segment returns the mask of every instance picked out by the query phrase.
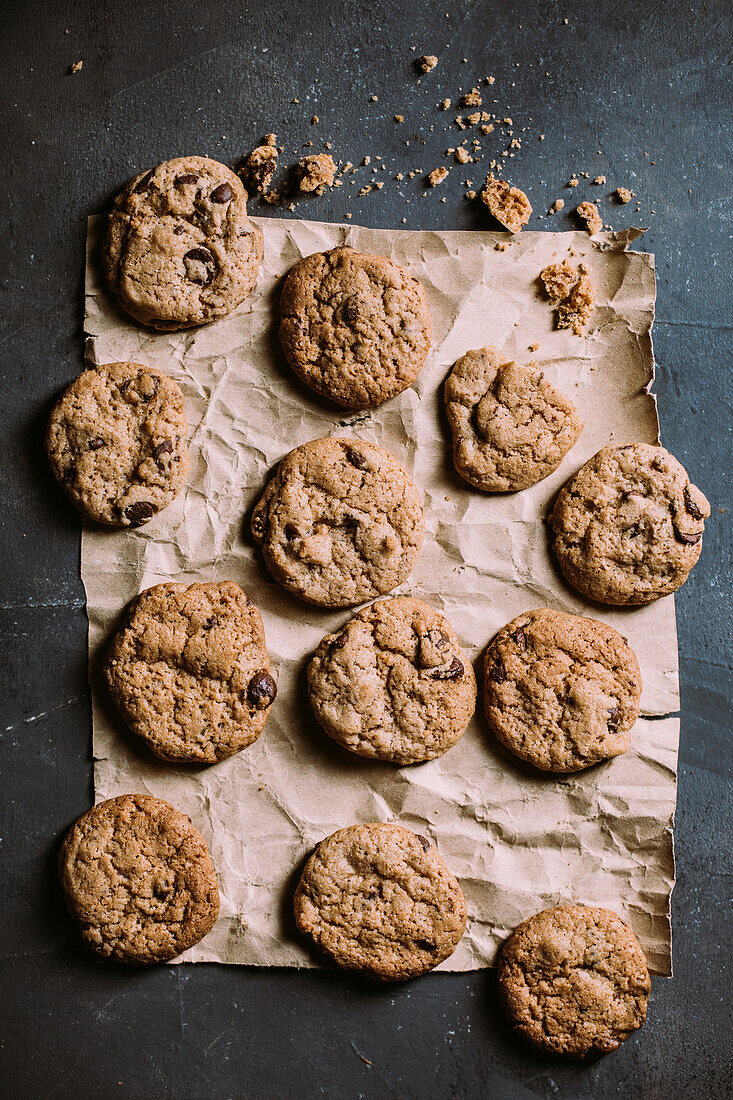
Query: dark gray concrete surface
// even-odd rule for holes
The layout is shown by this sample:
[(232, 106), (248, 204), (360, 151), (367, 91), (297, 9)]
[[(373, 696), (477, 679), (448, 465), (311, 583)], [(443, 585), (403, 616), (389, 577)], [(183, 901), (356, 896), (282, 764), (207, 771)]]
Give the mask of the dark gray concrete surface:
[[(723, 1097), (731, 1094), (730, 844), (731, 680), (731, 481), (730, 154), (726, 131), (731, 101), (729, 4), (652, 0), (645, 4), (499, 0), (233, 3), (219, 0), (3, 2), (1, 90), (3, 143), (0, 350), (2, 366), (2, 588), (2, 945), (0, 1051), (2, 1097), (258, 1098), (263, 1097)], [(130, 175), (169, 156), (203, 152), (233, 164), (264, 133), (275, 130), (290, 163), (302, 142), (330, 140), (340, 159), (384, 156), (390, 172), (433, 169), (454, 139), (434, 104), (492, 73), (493, 97), (525, 134), (508, 174), (527, 190), (538, 214), (561, 194), (569, 202), (628, 184), (641, 199), (641, 208), (604, 206), (614, 226), (651, 224), (643, 246), (657, 254), (659, 293), (655, 340), (663, 439), (714, 502), (702, 560), (678, 598), (682, 699), (682, 741), (676, 838), (679, 880), (673, 897), (675, 977), (654, 982), (648, 1025), (614, 1055), (587, 1065), (566, 1064), (530, 1053), (510, 1035), (498, 1012), (493, 972), (436, 976), (399, 988), (378, 988), (332, 972), (296, 973), (200, 965), (135, 972), (98, 964), (79, 947), (56, 886), (54, 864), (59, 838), (91, 801), (90, 715), (86, 679), (84, 595), (78, 572), (80, 522), (56, 489), (42, 455), (42, 431), (53, 399), (82, 366), (82, 281), (86, 216), (102, 209)], [(457, 182), (470, 173), (455, 167), (448, 182), (423, 198), (418, 178), (359, 198), (347, 186), (282, 213), (387, 227), (489, 228), (487, 216), (463, 200)], [(573, 171), (607, 175), (607, 187), (561, 190)], [(410, 60), (423, 51), (439, 55), (439, 68), (418, 82)], [(558, 215), (531, 228), (558, 229), (571, 223)], [(503, 148), (497, 133), (483, 142), (485, 150)]]

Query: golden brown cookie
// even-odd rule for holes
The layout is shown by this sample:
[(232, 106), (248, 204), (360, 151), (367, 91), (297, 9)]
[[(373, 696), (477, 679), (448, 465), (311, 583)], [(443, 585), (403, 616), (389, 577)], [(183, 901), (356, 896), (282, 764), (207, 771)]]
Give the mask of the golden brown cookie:
[(625, 639), (611, 627), (596, 620), (542, 608), (522, 614), (502, 629), (486, 649), (484, 672), (484, 707), (489, 726), (500, 741), (517, 756), (541, 769), (558, 773), (574, 772), (626, 752), (629, 747), (631, 730), (639, 714), (641, 679), (638, 661)]
[(424, 532), (423, 511), (418, 491), (403, 468), (391, 455), (372, 443), (354, 439), (329, 438), (312, 441), (295, 448), (281, 462), (253, 512), (251, 523), (253, 538), (260, 544), (267, 567), (278, 582), (305, 602), (328, 607), (351, 606), (392, 590), (409, 575), (420, 551)]
[(498, 981), (503, 1008), (519, 1033), (546, 1052), (583, 1057), (593, 1052), (610, 1053), (645, 1022), (651, 983), (644, 954), (632, 930), (612, 911), (580, 905), (566, 905), (545, 910), (521, 923), (503, 947), (499, 958)]
[(700, 554), (705, 519), (710, 515), (710, 506), (704, 494), (692, 483), (681, 464), (663, 447), (640, 443), (604, 448), (591, 458), (561, 490), (549, 521), (556, 558), (567, 580), (584, 595), (600, 602), (615, 605), (646, 604), (674, 591), (684, 583)]
[(68, 387), (52, 411), (46, 434), (46, 449), (52, 471), (76, 507), (93, 521), (116, 526), (140, 526), (170, 504), (188, 478), (187, 426), (183, 395), (177, 384), (157, 370), (134, 363), (110, 363), (84, 372)]
[(146, 590), (131, 603), (125, 622), (112, 639), (103, 668), (109, 692), (132, 732), (143, 739), (158, 756), (170, 761), (212, 764), (250, 746), (262, 732), (277, 691), (271, 668), (261, 616), (251, 599), (232, 581), (191, 584), (163, 583)]
[(446, 412), (453, 436), (453, 457), (456, 470), (470, 484), (485, 491), (502, 492), (521, 490), (541, 480), (554, 471), (579, 437), (583, 427), (571, 402), (552, 386), (535, 364), (522, 365), (503, 361), (498, 351), (490, 346), (467, 352), (456, 362), (445, 384), (444, 393)]
[(239, 177), (217, 161), (196, 156), (172, 159), (134, 178), (114, 201), (103, 252), (103, 262), (109, 286), (126, 312), (144, 324), (158, 329), (173, 330), (209, 323), (230, 312), (249, 295), (255, 284), (263, 252), (262, 232), (247, 218), (247, 194)]
[(220, 911), (216, 872), (203, 839), (187, 817), (159, 798), (131, 793), (98, 804), (80, 817), (65, 838), (59, 856), (59, 874), (69, 910), (79, 924), (82, 938), (100, 955), (131, 963), (155, 963), (169, 960), (200, 941), (212, 928)]
[(340, 829), (320, 843), (307, 863), (295, 894), (294, 907), (298, 928), (341, 968), (361, 971), (369, 977), (387, 981), (407, 980), (428, 972), (453, 953), (463, 934), (466, 922), (466, 906), (463, 892), (436, 850), (425, 838), (393, 824), (371, 823)]
[(427, 299), (421, 284), (404, 269), (387, 258), (362, 254), (351, 248), (341, 247), (304, 257), (288, 274), (281, 296), (280, 341), (291, 368), (313, 390), (341, 406), (356, 410), (376, 406), (406, 389), (417, 379), (430, 348), (431, 326)]
[(433, 608), (415, 598), (400, 597), (379, 601), (355, 615), (337, 634), (324, 637), (308, 667), (308, 691), (314, 714), (328, 736), (356, 755), (404, 764), (419, 763), (442, 755), (461, 738), (473, 714), (476, 697), (475, 675), (469, 660), (461, 650), (450, 622)]

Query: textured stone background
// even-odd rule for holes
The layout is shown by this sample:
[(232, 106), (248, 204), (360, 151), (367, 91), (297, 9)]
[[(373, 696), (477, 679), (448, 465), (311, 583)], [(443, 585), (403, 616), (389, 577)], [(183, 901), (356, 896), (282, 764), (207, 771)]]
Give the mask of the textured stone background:
[[(527, 1), (329, 3), (133, 2), (3, 2), (2, 118), (5, 138), (0, 333), (3, 391), (0, 629), (2, 633), (2, 874), (4, 905), (0, 1063), (5, 1097), (130, 1097), (567, 1097), (731, 1095), (730, 921), (725, 888), (730, 869), (731, 656), (730, 419), (732, 396), (729, 209), (730, 7), (722, 0), (694, 5), (657, 0), (645, 5)], [(682, 742), (677, 827), (678, 885), (674, 895), (675, 978), (655, 981), (648, 1026), (614, 1055), (583, 1067), (538, 1057), (516, 1042), (499, 1016), (493, 973), (439, 976), (399, 988), (380, 988), (330, 972), (299, 974), (200, 965), (139, 972), (99, 965), (78, 946), (56, 886), (54, 864), (60, 836), (90, 802), (92, 789), (83, 592), (78, 573), (79, 522), (54, 485), (43, 458), (42, 433), (53, 399), (82, 366), (81, 300), (86, 216), (104, 209), (130, 174), (170, 156), (199, 151), (233, 164), (264, 133), (275, 130), (290, 162), (303, 141), (330, 141), (341, 160), (383, 155), (393, 173), (433, 169), (456, 138), (435, 103), (493, 73), (495, 109), (528, 129), (506, 175), (527, 189), (538, 214), (561, 194), (568, 204), (626, 183), (642, 200), (641, 211), (602, 204), (613, 225), (651, 224), (642, 246), (657, 253), (659, 293), (655, 338), (662, 437), (715, 505), (701, 562), (678, 598), (682, 696)], [(298, 205), (303, 216), (387, 227), (495, 228), (456, 185), (470, 173), (455, 166), (447, 183), (423, 197), (419, 178), (362, 196), (347, 186)], [(608, 176), (607, 188), (561, 189), (576, 169)], [(410, 59), (424, 51), (440, 56), (439, 68), (418, 83)], [(571, 224), (557, 216), (530, 226), (550, 229)], [(504, 148), (497, 132), (483, 142), (485, 150)]]

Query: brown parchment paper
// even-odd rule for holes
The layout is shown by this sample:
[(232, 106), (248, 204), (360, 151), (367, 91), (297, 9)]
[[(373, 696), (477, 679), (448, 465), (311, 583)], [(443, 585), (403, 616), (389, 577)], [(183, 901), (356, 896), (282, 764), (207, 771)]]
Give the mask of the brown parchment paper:
[[(621, 251), (629, 239), (607, 237), (601, 249), (585, 233), (412, 232), (282, 219), (256, 219), (264, 231), (265, 255), (258, 285), (248, 301), (225, 319), (203, 328), (172, 334), (146, 331), (119, 312), (102, 286), (96, 260), (101, 219), (91, 218), (88, 235), (86, 323), (89, 363), (132, 359), (160, 368), (180, 383), (186, 395), (192, 465), (189, 486), (171, 507), (138, 531), (84, 528), (81, 561), (88, 603), (96, 799), (141, 790), (164, 798), (189, 815), (204, 834), (220, 875), (221, 918), (205, 940), (182, 956), (183, 960), (306, 967), (318, 965), (294, 935), (290, 901), (304, 859), (316, 843), (340, 826), (374, 820), (397, 821), (430, 837), (463, 885), (469, 909), (468, 931), (444, 970), (469, 970), (493, 964), (498, 945), (520, 920), (549, 904), (572, 900), (611, 907), (631, 922), (656, 973), (671, 973), (669, 901), (674, 879), (672, 836), (678, 738), (677, 640), (672, 596), (645, 608), (617, 610), (590, 605), (566, 586), (549, 556), (544, 517), (558, 487), (607, 441), (658, 441), (655, 399), (645, 391), (655, 372), (651, 338), (655, 291), (653, 256)], [(351, 434), (374, 441), (404, 462), (423, 495), (427, 527), (424, 548), (412, 575), (399, 591), (413, 593), (446, 613), (477, 664), (490, 637), (522, 610), (544, 606), (593, 615), (620, 629), (640, 657), (643, 676), (642, 712), (629, 753), (586, 773), (555, 779), (532, 773), (497, 745), (484, 726), (481, 705), (462, 741), (442, 758), (416, 767), (397, 768), (353, 757), (330, 742), (315, 726), (304, 690), (304, 666), (322, 636), (346, 622), (352, 611), (325, 612), (300, 603), (270, 579), (247, 533), (245, 518), (278, 460), (292, 447), (319, 436)], [(211, 768), (189, 769), (162, 764), (126, 733), (95, 685), (99, 651), (123, 608), (139, 591), (162, 580), (227, 579), (241, 583), (261, 609), (280, 690), (263, 735), (251, 748)], [(434, 336), (432, 352), (415, 387), (372, 412), (350, 415), (328, 408), (293, 377), (278, 351), (276, 303), (282, 276), (301, 256), (345, 242), (404, 264), (422, 281), (430, 302)], [(522, 493), (489, 495), (470, 489), (452, 471), (447, 425), (442, 415), (442, 383), (456, 357), (489, 342), (519, 361), (534, 359), (577, 406), (585, 423), (584, 434), (553, 476)], [(587, 263), (599, 302), (586, 338), (553, 329), (553, 310), (537, 289), (537, 274), (547, 263), (570, 254)]]

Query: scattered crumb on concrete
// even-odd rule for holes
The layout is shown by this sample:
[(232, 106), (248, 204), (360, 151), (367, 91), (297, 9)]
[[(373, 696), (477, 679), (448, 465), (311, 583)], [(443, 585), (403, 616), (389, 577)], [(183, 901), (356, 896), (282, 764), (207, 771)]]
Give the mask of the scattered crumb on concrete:
[(590, 201), (586, 201), (578, 205), (576, 212), (578, 216), (585, 224), (590, 235), (593, 235), (598, 232), (603, 228), (603, 223), (596, 204)]
[(460, 105), (467, 107), (477, 107), (482, 105), (482, 97), (477, 87), (474, 87), (461, 98)]
[(550, 209), (550, 213), (556, 213), (562, 210), (565, 204), (563, 199), (559, 198), (551, 205)]
[(512, 233), (517, 233), (527, 224), (532, 212), (532, 207), (525, 193), (518, 188), (512, 186), (505, 180), (496, 179), (493, 175), (489, 175), (481, 193), (481, 200), (488, 208), (491, 214)]
[(629, 202), (634, 197), (634, 192), (627, 188), (623, 187), (617, 187), (615, 190), (615, 194), (618, 201), (619, 202), (624, 204)]
[(494, 131), (494, 125), (489, 123), (490, 124), (483, 124), (480, 128), (482, 133), (487, 135)]
[(428, 176), (428, 182), (429, 186), (434, 187), (443, 182), (449, 174), (449, 169), (444, 166), (440, 166), (431, 171)]
[(471, 201), (476, 198), (477, 194), (475, 190), (471, 189), (466, 192), (464, 196), (465, 199)]
[(316, 125), (319, 121), (319, 116), (318, 116), (314, 114), (312, 117), (311, 121), (311, 125)]
[(434, 55), (423, 55), (417, 59), (415, 63), (420, 71), (424, 73), (427, 73), (433, 70), (438, 64), (438, 57)]
[(441, 102), (440, 107), (443, 111), (450, 109), (452, 102), (450, 98), (446, 98)]
[(599, 175), (591, 181), (593, 185), (601, 185), (606, 183), (606, 175)]
[(400, 114), (396, 114), (392, 117), (394, 117), (394, 121), (397, 123), (402, 123), (404, 120), (404, 116)]
[(468, 163), (471, 159), (467, 150), (463, 147), (459, 147), (455, 149), (454, 154), (455, 160), (460, 164), (464, 164)]
[(322, 153), (307, 156), (301, 159), (297, 167), (297, 175), (301, 192), (315, 192), (322, 195), (326, 188), (334, 185), (337, 167), (330, 154)]
[(83, 66), (83, 60), (79, 60), (71, 64), (70, 69), (71, 74), (77, 73), (81, 71)]
[(575, 188), (579, 185), (579, 181), (575, 176), (568, 181), (567, 187), (571, 188)]

